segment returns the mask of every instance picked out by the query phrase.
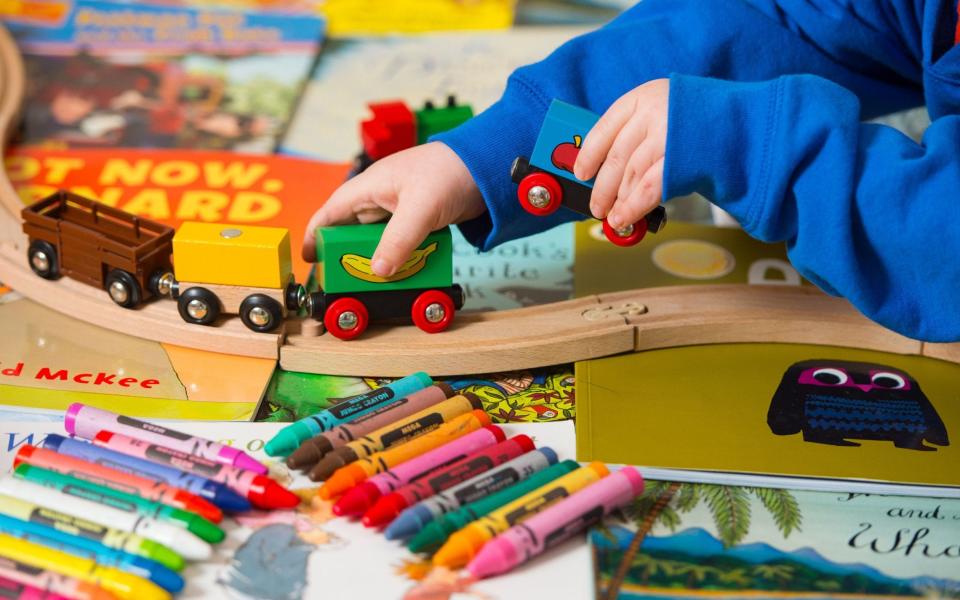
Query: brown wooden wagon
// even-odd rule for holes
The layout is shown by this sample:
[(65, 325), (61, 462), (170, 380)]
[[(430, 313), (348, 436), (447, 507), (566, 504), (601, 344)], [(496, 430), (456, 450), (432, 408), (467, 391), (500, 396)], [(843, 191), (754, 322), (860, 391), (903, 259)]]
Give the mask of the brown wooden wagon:
[(106, 290), (115, 303), (126, 308), (133, 308), (149, 296), (166, 295), (173, 280), (171, 263), (173, 228), (142, 218), (62, 190), (22, 210), (23, 230), (29, 238), (28, 261), (34, 272), (45, 279), (56, 279), (63, 275)]

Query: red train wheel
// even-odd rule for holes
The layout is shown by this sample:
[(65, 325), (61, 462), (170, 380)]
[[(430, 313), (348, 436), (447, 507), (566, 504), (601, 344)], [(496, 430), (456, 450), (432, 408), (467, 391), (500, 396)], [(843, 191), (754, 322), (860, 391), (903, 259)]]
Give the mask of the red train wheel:
[(604, 233), (607, 239), (614, 244), (623, 247), (627, 247), (632, 246), (640, 242), (644, 237), (647, 231), (647, 222), (645, 218), (630, 226), (628, 226), (627, 231), (614, 229), (605, 218), (602, 223)]
[(438, 333), (448, 328), (455, 315), (455, 308), (453, 300), (445, 293), (438, 290), (429, 290), (422, 293), (417, 297), (412, 306), (412, 319), (415, 325), (422, 330), (429, 333)]
[(363, 303), (356, 299), (347, 297), (335, 300), (327, 309), (324, 315), (324, 325), (329, 332), (339, 339), (348, 340), (355, 338), (364, 332), (367, 327), (369, 319), (368, 312)]
[(561, 186), (554, 177), (546, 173), (537, 172), (528, 175), (521, 180), (518, 189), (518, 198), (521, 205), (527, 212), (539, 216), (546, 216), (556, 211), (561, 204), (563, 194)]

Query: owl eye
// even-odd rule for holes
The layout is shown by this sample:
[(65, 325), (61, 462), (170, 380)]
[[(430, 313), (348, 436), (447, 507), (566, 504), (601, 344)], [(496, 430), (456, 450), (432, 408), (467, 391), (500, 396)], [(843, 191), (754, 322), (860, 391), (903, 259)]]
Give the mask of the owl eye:
[(827, 385), (840, 385), (845, 384), (848, 380), (847, 374), (841, 370), (833, 368), (822, 368), (816, 370), (813, 374), (813, 378), (820, 383)]
[(871, 380), (874, 385), (888, 389), (901, 389), (905, 387), (906, 383), (903, 377), (897, 374), (888, 372), (877, 372), (872, 375)]

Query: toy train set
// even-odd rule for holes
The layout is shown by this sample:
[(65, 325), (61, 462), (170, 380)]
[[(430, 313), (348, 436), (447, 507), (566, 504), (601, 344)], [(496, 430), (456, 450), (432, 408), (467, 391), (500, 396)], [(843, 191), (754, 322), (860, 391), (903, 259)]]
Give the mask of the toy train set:
[(302, 312), (324, 322), (327, 331), (341, 339), (352, 339), (362, 334), (371, 321), (405, 319), (430, 334), (445, 330), (463, 304), (463, 290), (452, 282), (452, 243), (449, 228), (434, 233), (391, 278), (374, 276), (369, 262), (385, 224), (322, 227), (317, 230), (318, 281), (321, 289), (311, 293), (293, 279), (289, 233), (284, 228), (187, 222), (177, 230), (66, 191), (60, 191), (22, 210), (23, 230), (28, 237), (27, 259), (32, 270), (39, 276), (53, 281), (63, 275), (106, 290), (115, 304), (131, 310), (150, 298), (169, 296), (177, 301), (178, 311), (184, 322), (211, 326), (223, 315), (236, 314), (251, 331), (264, 333), (276, 330), (289, 315)]

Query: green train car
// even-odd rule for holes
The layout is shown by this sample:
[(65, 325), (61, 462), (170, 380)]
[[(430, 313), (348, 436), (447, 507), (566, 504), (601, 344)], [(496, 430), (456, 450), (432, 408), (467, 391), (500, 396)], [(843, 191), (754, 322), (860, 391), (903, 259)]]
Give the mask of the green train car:
[(393, 275), (385, 279), (374, 274), (371, 267), (371, 259), (384, 230), (385, 223), (322, 227), (317, 229), (317, 277), (320, 290), (310, 295), (307, 308), (313, 317), (323, 322), (328, 332), (341, 339), (352, 339), (362, 334), (371, 322), (390, 320), (412, 321), (418, 328), (429, 333), (437, 333), (448, 328), (464, 301), (463, 289), (452, 281), (452, 239), (449, 227), (432, 233)]

